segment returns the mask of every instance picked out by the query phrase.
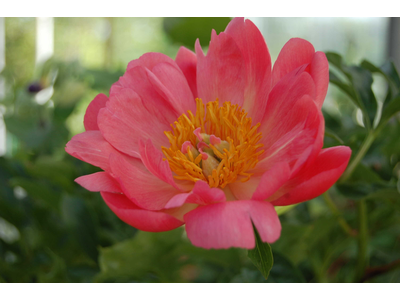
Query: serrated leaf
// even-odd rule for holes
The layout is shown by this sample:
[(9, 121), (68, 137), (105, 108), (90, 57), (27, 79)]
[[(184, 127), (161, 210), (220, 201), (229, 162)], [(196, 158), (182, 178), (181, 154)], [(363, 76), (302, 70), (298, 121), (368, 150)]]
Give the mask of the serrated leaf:
[(256, 229), (254, 228), (255, 237), (256, 241), (256, 245), (255, 248), (248, 251), (248, 256), (264, 277), (266, 279), (268, 279), (268, 277), (273, 265), (273, 257), (271, 248), (269, 244), (267, 243), (262, 242), (262, 241)]

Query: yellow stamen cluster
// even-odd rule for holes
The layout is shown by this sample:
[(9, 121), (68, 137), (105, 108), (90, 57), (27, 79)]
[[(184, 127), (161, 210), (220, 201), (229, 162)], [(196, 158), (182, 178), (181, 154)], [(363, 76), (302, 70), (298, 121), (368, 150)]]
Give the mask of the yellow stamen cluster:
[[(252, 173), (247, 171), (253, 169), (258, 162), (258, 156), (265, 151), (259, 149), (264, 146), (258, 143), (261, 138), (261, 133), (256, 132), (260, 124), (252, 126), (252, 120), (242, 108), (237, 105), (233, 105), (229, 102), (225, 102), (220, 107), (218, 100), (207, 103), (205, 107), (201, 99), (196, 99), (196, 112), (195, 116), (190, 110), (187, 114), (182, 114), (174, 124), (171, 124), (172, 130), (165, 133), (169, 140), (170, 144), (170, 148), (162, 147), (162, 150), (167, 160), (176, 179), (194, 181), (202, 180), (207, 181), (210, 187), (219, 187), (223, 188), (228, 184), (233, 182), (238, 179), (244, 182), (250, 179)], [(209, 148), (207, 152), (215, 158), (218, 164), (212, 171), (211, 175), (206, 176), (203, 170), (203, 156), (195, 148), (199, 142), (193, 131), (200, 126), (201, 132), (210, 135), (214, 135), (229, 144), (229, 148), (214, 147), (217, 145), (208, 144)], [(191, 152), (189, 145), (185, 154), (181, 152), (183, 143), (189, 140), (194, 148)]]

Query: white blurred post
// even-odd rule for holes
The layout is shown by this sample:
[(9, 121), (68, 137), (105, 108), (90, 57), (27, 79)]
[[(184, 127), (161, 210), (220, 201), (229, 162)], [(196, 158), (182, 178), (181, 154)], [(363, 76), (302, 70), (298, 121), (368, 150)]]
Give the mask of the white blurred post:
[[(3, 117), (3, 107), (1, 103), (1, 102), (5, 96), (5, 80), (0, 74), (0, 156), (3, 156), (6, 152), (6, 131), (4, 122)], [(4, 17), (0, 17), (0, 73), (1, 73), (5, 66), (5, 61), (6, 63), (5, 56), (5, 19)]]
[(397, 68), (400, 68), (400, 50), (399, 52), (400, 46), (400, 18), (398, 17), (391, 17), (390, 19), (389, 32), (389, 40), (388, 38), (389, 46), (389, 57), (392, 58)]
[(36, 65), (40, 65), (53, 56), (54, 50), (54, 19), (51, 17), (37, 17), (36, 20)]

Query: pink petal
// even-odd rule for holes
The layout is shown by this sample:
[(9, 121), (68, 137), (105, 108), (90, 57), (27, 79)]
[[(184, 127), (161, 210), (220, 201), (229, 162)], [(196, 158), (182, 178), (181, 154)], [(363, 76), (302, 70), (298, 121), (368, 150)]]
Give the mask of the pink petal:
[(98, 192), (100, 191), (114, 193), (123, 193), (117, 181), (113, 178), (106, 172), (98, 172), (93, 174), (82, 176), (75, 179), (75, 183), (76, 182), (86, 189), (93, 192)]
[(113, 177), (118, 181), (125, 195), (141, 208), (151, 210), (162, 210), (168, 202), (180, 191), (156, 177), (145, 169), (143, 164), (140, 162), (135, 163), (129, 162), (120, 155), (110, 155), (110, 164)]
[(161, 146), (169, 145), (169, 141), (163, 132), (171, 129), (166, 123), (159, 122), (159, 115), (154, 115), (147, 110), (139, 96), (133, 91), (129, 89), (123, 89), (117, 94), (111, 96), (106, 108), (101, 109), (98, 118), (99, 127), (105, 139), (116, 148), (122, 152), (134, 157), (140, 157), (139, 150), (139, 139), (151, 139), (157, 148), (161, 149)]
[(242, 18), (234, 18), (228, 25), (225, 31), (225, 33), (234, 39), (242, 54), (245, 62), (246, 70), (246, 84), (243, 108), (250, 114), (248, 115), (252, 117), (254, 124), (258, 123), (262, 119), (267, 101), (267, 97), (271, 87), (271, 60), (268, 48), (261, 33), (255, 25), (250, 20)]
[(150, 80), (154, 87), (157, 91), (163, 98), (168, 100), (172, 107), (180, 114), (186, 113), (187, 110), (196, 111), (196, 104), (193, 95), (186, 79), (184, 75), (181, 70), (175, 67), (168, 63), (158, 63), (151, 71), (148, 71), (148, 75)]
[(319, 108), (321, 108), (328, 90), (329, 78), (329, 65), (325, 53), (319, 51), (314, 54), (310, 66), (310, 73), (315, 83), (316, 89), (316, 96), (315, 100)]
[(175, 182), (173, 178), (172, 172), (169, 165), (168, 161), (163, 160), (163, 156), (161, 150), (155, 148), (151, 140), (149, 139), (144, 143), (143, 140), (139, 140), (139, 149), (141, 158), (143, 163), (149, 171), (160, 179), (176, 188), (176, 189), (180, 190), (180, 189)]
[(187, 80), (188, 83), (194, 97), (195, 98), (197, 98), (197, 88), (196, 77), (197, 61), (197, 57), (195, 53), (184, 47), (180, 47), (175, 60), (177, 64), (182, 71)]
[(191, 191), (199, 197), (194, 202), (192, 199), (191, 203), (196, 203), (202, 205), (206, 205), (214, 203), (222, 202), (226, 201), (226, 198), (224, 193), (221, 189), (217, 188), (212, 188), (204, 181), (200, 180), (195, 183), (193, 190)]
[(282, 78), (287, 74), (301, 66), (305, 64), (309, 64), (312, 60), (315, 50), (312, 44), (307, 41), (303, 39), (297, 38), (292, 38), (286, 43), (280, 52), (276, 61), (273, 67), (272, 74), (272, 87)]
[(269, 170), (262, 175), (260, 182), (251, 199), (256, 200), (264, 200), (272, 195), (289, 180), (291, 173), (290, 166), (286, 163), (280, 163), (275, 165)]
[(270, 203), (262, 201), (248, 200), (239, 200), (220, 203), (205, 206), (201, 206), (191, 211), (184, 216), (188, 238), (195, 246), (202, 247), (207, 249), (214, 248), (218, 249), (223, 248), (238, 247), (250, 249), (255, 247), (255, 240), (252, 223), (253, 222), (259, 233), (261, 238), (264, 242), (272, 243), (278, 239), (280, 235), (281, 227), (276, 211)]
[(259, 185), (261, 180), (262, 174), (264, 173), (259, 173), (261, 174), (253, 174), (248, 181), (244, 182), (240, 182), (239, 180), (228, 185), (229, 189), (233, 195), (235, 199), (252, 199), (252, 197), (255, 191)]
[(183, 223), (171, 215), (164, 212), (157, 212), (144, 210), (140, 208), (134, 204), (127, 198), (123, 195), (104, 192), (101, 192), (102, 197), (111, 210), (123, 221), (128, 224), (140, 230), (144, 231), (155, 232), (168, 231), (176, 228), (182, 225)]
[(155, 66), (160, 63), (165, 63), (163, 62), (169, 63), (173, 65), (175, 65), (175, 61), (166, 55), (161, 53), (151, 52), (150, 52), (143, 54), (140, 58), (130, 61), (127, 67), (127, 71), (134, 68), (138, 66), (144, 67), (150, 70), (152, 70), (154, 66)]
[[(287, 132), (300, 122), (306, 121), (305, 120), (304, 114), (297, 114), (293, 107), (303, 96), (308, 95), (313, 99), (315, 94), (315, 86), (311, 76), (305, 72), (298, 74), (295, 70), (286, 76), (275, 85), (268, 97), (268, 103), (266, 109), (265, 114), (258, 132), (263, 132), (263, 143), (273, 144), (278, 139), (275, 137), (273, 138), (269, 135), (273, 134), (278, 137), (282, 136), (281, 132), (276, 131), (277, 126), (283, 126), (287, 128), (285, 132)], [(287, 117), (287, 113), (293, 110), (293, 115), (297, 118), (293, 120)]]
[[(148, 113), (157, 117), (158, 121), (166, 125), (172, 124), (181, 113), (175, 110), (171, 103), (161, 95), (159, 93), (149, 78), (149, 69), (140, 65), (127, 70), (117, 83), (112, 86), (110, 93), (110, 99), (114, 94), (118, 94), (125, 88), (133, 90), (142, 100), (142, 105), (147, 109)], [(169, 59), (173, 62), (173, 60)]]
[(110, 170), (109, 169), (109, 155), (112, 153), (118, 153), (118, 151), (111, 146), (103, 137), (100, 131), (88, 131), (75, 135), (67, 144), (65, 149), (67, 153), (75, 157), (88, 163), (101, 168), (106, 171)]
[[(277, 163), (282, 162), (287, 162), (292, 167), (301, 156), (304, 164), (308, 158), (304, 161), (304, 154), (306, 150), (308, 155), (314, 158), (322, 147), (323, 137), (323, 117), (310, 94), (313, 95), (315, 91), (315, 87), (311, 76), (305, 72), (298, 74), (296, 70), (282, 78), (273, 89), (270, 94), (265, 114), (259, 130), (263, 135), (260, 142), (264, 145), (265, 152), (259, 158), (260, 162), (256, 166), (253, 172), (257, 174), (263, 173)], [(298, 162), (296, 168), (301, 166)], [(309, 149), (312, 144), (314, 149)]]
[(86, 131), (93, 130), (99, 130), (99, 128), (97, 122), (97, 117), (100, 109), (106, 106), (106, 102), (108, 101), (108, 97), (106, 95), (102, 94), (98, 94), (91, 102), (87, 108), (86, 111), (84, 118), (84, 126), (86, 130)]
[(243, 57), (240, 50), (232, 38), (223, 32), (218, 35), (213, 29), (210, 45), (206, 57), (202, 52), (199, 40), (196, 41), (195, 47), (198, 61), (197, 68), (197, 80), (198, 96), (206, 103), (210, 101), (214, 101), (218, 98), (221, 103), (229, 101), (233, 104), (243, 105), (245, 84), (245, 66)]
[(217, 188), (211, 188), (205, 181), (199, 180), (195, 184), (191, 192), (189, 193), (183, 193), (175, 195), (166, 205), (164, 208), (167, 209), (181, 206), (185, 203), (191, 203), (201, 205), (207, 205), (226, 201), (225, 193), (221, 189)]
[(351, 155), (351, 151), (349, 147), (343, 146), (331, 147), (333, 148), (322, 149), (318, 156), (313, 163), (314, 164), (305, 167), (299, 172), (297, 176), (290, 180), (274, 195), (268, 200), (270, 201), (274, 200), (271, 204), (280, 206), (293, 204), (312, 199), (320, 195), (329, 189), (340, 177), (346, 168)]

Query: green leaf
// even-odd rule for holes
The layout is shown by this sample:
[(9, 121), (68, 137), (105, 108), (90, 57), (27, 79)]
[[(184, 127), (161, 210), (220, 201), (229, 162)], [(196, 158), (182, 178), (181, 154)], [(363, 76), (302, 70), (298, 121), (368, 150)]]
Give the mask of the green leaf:
[(355, 89), (360, 100), (363, 104), (363, 109), (365, 113), (364, 118), (364, 123), (366, 123), (366, 127), (369, 128), (368, 124), (373, 124), (374, 120), (377, 110), (377, 102), (374, 94), (371, 87), (373, 82), (372, 74), (369, 71), (357, 66), (350, 66), (347, 70), (351, 76), (351, 80)]
[[(395, 113), (400, 110), (400, 106), (398, 103), (394, 104), (392, 103), (398, 101), (400, 88), (400, 80), (395, 66), (392, 61), (387, 61), (383, 66), (379, 68), (374, 65), (368, 61), (364, 60), (361, 64), (362, 67), (374, 73), (378, 73), (384, 76), (389, 86), (387, 95), (383, 105), (383, 110), (385, 114), (385, 118), (381, 117), (381, 123), (382, 123), (389, 119)], [(393, 95), (398, 95), (396, 96), (393, 99)]]
[(393, 116), (400, 111), (400, 95), (399, 95), (392, 100), (389, 103), (383, 110), (380, 122), (381, 124), (385, 124), (386, 120), (387, 121)]
[(400, 88), (400, 78), (397, 70), (393, 62), (389, 60), (380, 68), (383, 72), (390, 80), (397, 89), (398, 92)]
[(363, 113), (363, 118), (365, 126), (368, 130), (370, 130), (374, 121), (377, 110), (377, 102), (371, 86), (372, 86), (373, 80), (372, 75), (370, 71), (359, 66), (346, 66), (343, 62), (341, 56), (335, 53), (327, 52), (326, 55), (329, 62), (338, 69), (346, 76), (350, 83), (350, 85), (344, 82), (330, 71), (330, 82), (338, 87), (348, 95), (355, 105), (361, 109)]
[(255, 227), (254, 230), (256, 240), (256, 244), (255, 248), (248, 251), (248, 256), (264, 277), (266, 279), (268, 279), (269, 274), (274, 262), (273, 259), (272, 251), (270, 245), (267, 243), (262, 242), (262, 241)]

